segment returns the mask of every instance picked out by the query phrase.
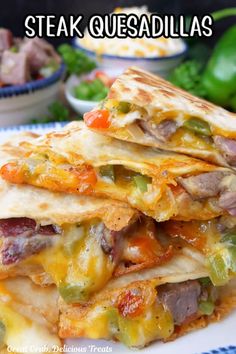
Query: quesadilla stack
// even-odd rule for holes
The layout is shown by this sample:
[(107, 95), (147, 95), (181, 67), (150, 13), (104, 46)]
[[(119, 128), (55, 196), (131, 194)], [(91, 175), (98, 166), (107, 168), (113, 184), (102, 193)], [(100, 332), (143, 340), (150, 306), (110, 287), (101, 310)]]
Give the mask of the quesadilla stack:
[[(218, 166), (202, 160), (170, 151), (162, 145), (162, 150), (137, 138), (124, 142), (119, 129), (112, 131), (113, 120), (130, 122), (138, 111), (142, 112), (148, 108), (140, 100), (140, 108), (136, 109), (135, 103), (121, 100), (116, 102), (122, 111), (122, 120), (118, 119), (117, 110), (111, 104), (112, 96), (96, 110), (85, 116), (86, 125), (99, 131), (93, 131), (80, 122), (73, 122), (60, 131), (28, 139), (20, 139), (14, 144), (9, 143), (2, 147), (0, 157), (0, 199), (5, 207), (0, 210), (0, 276), (5, 282), (10, 277), (27, 277), (40, 287), (55, 287), (59, 296), (58, 306), (60, 313), (58, 328), (60, 339), (75, 337), (114, 339), (122, 342), (128, 346), (140, 348), (155, 340), (169, 341), (192, 330), (206, 326), (210, 322), (219, 320), (236, 307), (236, 295), (231, 283), (236, 273), (236, 174), (225, 161)], [(132, 120), (129, 127), (134, 133), (137, 129)], [(140, 95), (145, 96), (144, 90), (137, 88)], [(132, 91), (136, 92), (136, 86), (132, 86)], [(156, 91), (150, 86), (148, 91)], [(117, 86), (117, 80), (111, 91)]]
[[(164, 264), (177, 262), (176, 273), (179, 260), (183, 258), (189, 261), (189, 274), (188, 279), (207, 276), (207, 271), (204, 265), (204, 256), (189, 244), (179, 239), (174, 245), (170, 237), (159, 237), (154, 220), (141, 214), (125, 203), (120, 201), (84, 195), (75, 195), (68, 193), (56, 192), (24, 184), (19, 185), (0, 180), (0, 199), (3, 206), (0, 212), (0, 276), (2, 284), (11, 284), (11, 290), (22, 288), (21, 295), (30, 287), (41, 289), (39, 293), (45, 294), (45, 301), (50, 289), (54, 289), (53, 300), (57, 309), (56, 293), (60, 295), (65, 304), (79, 304), (86, 307), (90, 300), (98, 291), (103, 289), (110, 280), (117, 279), (129, 274), (138, 274), (143, 270), (150, 270), (149, 278), (153, 277), (155, 282), (158, 275), (151, 275)], [(12, 332), (10, 319), (18, 318), (27, 323), (28, 319), (24, 320), (27, 308), (24, 301), (18, 317), (18, 308), (8, 315), (8, 309), (12, 302), (1, 307), (0, 320), (4, 329), (4, 335), (1, 341), (3, 346), (14, 346), (16, 352), (21, 352), (22, 345), (26, 344), (25, 351), (29, 352), (29, 344), (23, 335), (18, 337), (23, 341), (19, 344), (17, 333)], [(22, 159), (27, 152), (26, 144), (20, 145), (16, 140), (14, 144), (8, 143), (1, 147), (0, 159), (2, 164), (9, 160)], [(38, 329), (39, 341), (34, 342), (36, 347), (45, 339)], [(30, 317), (29, 327), (33, 331), (37, 326)], [(24, 135), (25, 142), (34, 141)], [(62, 317), (59, 327), (64, 326), (64, 321)], [(23, 276), (31, 279), (35, 285), (25, 278), (18, 278)], [(3, 287), (3, 294), (14, 298), (6, 292)], [(148, 336), (144, 341), (143, 346), (150, 340)], [(50, 342), (45, 342), (47, 349)], [(51, 316), (51, 309), (47, 315)], [(180, 276), (182, 271), (180, 266)]]
[(131, 67), (118, 77), (112, 86), (107, 99), (97, 109), (92, 112), (85, 114), (85, 122), (91, 128), (103, 133), (123, 140), (189, 155), (224, 166), (236, 167), (236, 114), (196, 97), (178, 88), (161, 78), (135, 67)]

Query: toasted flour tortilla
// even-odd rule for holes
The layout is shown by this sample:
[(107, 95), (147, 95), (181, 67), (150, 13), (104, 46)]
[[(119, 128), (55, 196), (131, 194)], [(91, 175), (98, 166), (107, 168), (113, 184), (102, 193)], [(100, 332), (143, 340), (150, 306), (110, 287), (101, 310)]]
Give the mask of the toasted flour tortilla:
[(6, 181), (17, 184), (28, 184), (60, 192), (110, 198), (128, 203), (133, 207), (138, 209), (145, 214), (154, 218), (158, 221), (164, 221), (172, 218), (180, 220), (189, 220), (196, 219), (207, 220), (218, 216), (236, 213), (234, 203), (225, 202), (225, 193), (229, 192), (234, 194), (235, 190), (234, 180), (236, 175), (231, 169), (220, 167), (183, 155), (159, 150), (118, 140), (104, 135), (98, 134), (90, 130), (81, 122), (73, 122), (60, 132), (53, 132), (40, 137), (32, 142), (21, 143), (18, 147), (24, 150), (24, 157), (10, 158), (7, 164), (3, 163), (0, 172), (2, 176)]
[(106, 226), (112, 230), (118, 231), (128, 225), (132, 220), (137, 218), (138, 212), (130, 207), (126, 204), (115, 200), (102, 198), (88, 197), (81, 195), (77, 195), (53, 192), (25, 185), (16, 185), (10, 184), (0, 179), (0, 199), (3, 206), (5, 207), (0, 209), (0, 219), (24, 217), (33, 219), (45, 226), (53, 223), (60, 225), (67, 223), (78, 223), (95, 218), (100, 218), (104, 222)]
[(37, 286), (27, 278), (20, 277), (0, 281), (0, 315), (1, 337), (1, 350), (3, 351), (18, 353), (32, 353), (31, 346), (37, 348), (37, 353), (52, 352), (54, 346), (61, 346), (61, 342), (58, 336), (58, 322), (59, 318), (58, 299), (58, 293), (56, 287), (52, 286), (44, 288)]
[[(236, 167), (236, 114), (228, 111), (211, 103), (196, 97), (174, 86), (170, 83), (161, 78), (144, 71), (136, 67), (131, 67), (116, 79), (111, 88), (107, 100), (102, 107), (109, 110), (110, 114), (109, 126), (104, 129), (98, 129), (101, 133), (110, 135), (116, 138), (158, 148), (182, 153), (196, 157), (224, 166)], [(209, 130), (206, 137), (200, 134), (196, 134), (189, 129), (183, 128), (184, 123), (191, 118), (196, 118), (206, 124)], [(123, 113), (116, 109), (119, 102), (126, 102), (131, 104), (129, 113)], [(176, 127), (168, 123), (163, 125), (163, 122), (174, 121), (176, 122)]]

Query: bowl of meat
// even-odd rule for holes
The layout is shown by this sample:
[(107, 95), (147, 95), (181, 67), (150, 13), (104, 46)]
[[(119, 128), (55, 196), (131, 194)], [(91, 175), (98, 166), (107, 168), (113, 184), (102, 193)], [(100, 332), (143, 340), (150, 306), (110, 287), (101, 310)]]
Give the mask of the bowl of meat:
[(1, 28), (0, 31), (0, 126), (5, 126), (26, 123), (32, 118), (36, 118), (46, 113), (48, 107), (56, 98), (59, 92), (60, 85), (64, 72), (64, 66), (61, 61), (60, 57), (55, 50), (52, 45), (43, 39), (37, 38), (28, 39), (14, 38), (12, 33), (7, 29)]

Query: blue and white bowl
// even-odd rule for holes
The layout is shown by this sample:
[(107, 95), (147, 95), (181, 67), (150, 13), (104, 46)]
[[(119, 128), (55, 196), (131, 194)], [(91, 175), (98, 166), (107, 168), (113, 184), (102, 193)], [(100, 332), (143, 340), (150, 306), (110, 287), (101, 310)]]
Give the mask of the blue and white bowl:
[(74, 47), (79, 49), (83, 51), (86, 55), (97, 62), (98, 67), (102, 70), (111, 69), (115, 69), (120, 71), (120, 73), (124, 71), (127, 68), (134, 65), (158, 75), (163, 77), (167, 77), (173, 69), (179, 65), (182, 61), (186, 55), (188, 49), (186, 43), (183, 42), (184, 46), (184, 50), (177, 54), (171, 56), (159, 57), (147, 57), (143, 58), (133, 57), (117, 56), (108, 54), (98, 55), (93, 51), (88, 50), (79, 44), (78, 40), (79, 39), (75, 38), (72, 43)]
[(58, 95), (62, 78), (65, 71), (65, 65), (61, 64), (60, 68), (49, 77), (29, 82), (25, 84), (0, 88), (0, 127), (21, 124), (28, 122), (31, 118), (36, 118), (46, 113), (49, 105), (56, 100)]

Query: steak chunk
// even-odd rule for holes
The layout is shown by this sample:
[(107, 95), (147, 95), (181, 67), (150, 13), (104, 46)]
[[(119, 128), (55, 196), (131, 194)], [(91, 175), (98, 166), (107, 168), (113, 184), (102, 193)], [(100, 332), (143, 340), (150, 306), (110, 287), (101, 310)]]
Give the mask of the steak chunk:
[(14, 237), (18, 236), (27, 237), (32, 236), (35, 232), (36, 228), (36, 224), (35, 220), (28, 218), (23, 217), (21, 218), (15, 218), (1, 219), (0, 222), (0, 237)]
[(219, 136), (215, 136), (213, 139), (216, 146), (222, 153), (224, 157), (229, 164), (233, 166), (236, 166), (236, 141), (232, 139), (230, 139), (223, 137)]
[(113, 261), (117, 260), (117, 258), (119, 251), (119, 239), (122, 234), (122, 231), (118, 231), (110, 230), (101, 222), (96, 225), (93, 225), (90, 230), (90, 231), (94, 236), (95, 238), (99, 243), (104, 253), (110, 255)]
[(169, 310), (173, 317), (175, 325), (180, 325), (186, 321), (190, 317), (197, 313), (198, 309), (198, 300), (200, 296), (201, 292), (201, 287), (198, 281), (195, 280), (191, 281), (185, 281), (187, 282), (168, 284), (162, 285), (157, 288), (158, 298), (165, 308)]
[(230, 215), (236, 216), (236, 191), (226, 191), (222, 193), (219, 199), (219, 206), (223, 209), (227, 210), (228, 211)]
[(36, 72), (41, 68), (46, 65), (53, 59), (57, 62), (60, 63), (60, 58), (54, 49), (52, 45), (51, 45), (43, 39), (35, 37), (36, 38), (30, 39), (26, 39), (25, 37), (23, 44), (21, 45), (20, 52), (24, 53), (28, 58), (30, 67), (32, 71), (32, 72)]
[(204, 198), (213, 197), (219, 194), (221, 190), (221, 186), (220, 183), (225, 175), (225, 172), (221, 171), (216, 171), (214, 172), (210, 172), (204, 173), (194, 176), (184, 178), (180, 177), (179, 176), (178, 181), (182, 186), (193, 198), (198, 199)]
[(12, 33), (8, 29), (2, 28), (0, 28), (0, 52), (1, 52), (10, 48), (13, 44), (13, 37)]
[(0, 255), (1, 264), (6, 265), (15, 264), (21, 260), (38, 253), (44, 249), (54, 245), (52, 244), (58, 240), (57, 234), (61, 233), (60, 228), (55, 225), (44, 225), (46, 226), (37, 225), (36, 221), (29, 218), (24, 217), (20, 218), (16, 218), (0, 219), (0, 236), (1, 240)]
[(0, 219), (0, 237), (14, 237), (18, 236), (25, 237), (30, 237), (36, 234), (45, 235), (52, 235), (61, 233), (61, 231), (59, 227), (55, 225), (44, 225), (46, 226), (37, 225), (36, 221), (32, 219), (24, 217), (20, 217), (22, 218), (14, 218)]
[(9, 265), (14, 264), (32, 255), (36, 254), (45, 249), (51, 246), (54, 241), (52, 237), (48, 236), (41, 236), (37, 235), (30, 238), (21, 237), (13, 238), (5, 238), (2, 245), (0, 255), (1, 253), (1, 263), (4, 265)]
[(10, 85), (14, 85), (23, 84), (30, 80), (30, 73), (28, 63), (27, 55), (24, 53), (14, 53), (10, 51), (7, 50), (3, 52), (1, 65), (0, 76), (0, 80), (3, 84)]
[(149, 121), (140, 121), (140, 126), (145, 133), (147, 133), (153, 137), (163, 142), (167, 141), (176, 131), (177, 129), (177, 125), (175, 121), (173, 120), (167, 119), (156, 125), (153, 123)]

